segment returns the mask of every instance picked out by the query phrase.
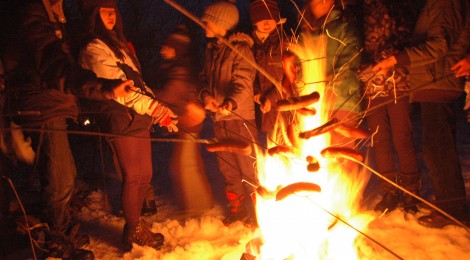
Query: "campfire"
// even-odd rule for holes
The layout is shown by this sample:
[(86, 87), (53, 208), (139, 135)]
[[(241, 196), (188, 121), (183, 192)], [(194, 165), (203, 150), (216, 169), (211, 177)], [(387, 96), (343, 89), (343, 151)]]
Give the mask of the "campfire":
[[(372, 220), (369, 216), (360, 215), (359, 203), (363, 189), (368, 179), (368, 175), (360, 172), (349, 172), (342, 166), (348, 157), (362, 160), (362, 155), (351, 149), (330, 146), (329, 132), (334, 131), (345, 134), (361, 136), (361, 132), (356, 129), (349, 129), (335, 119), (331, 119), (330, 103), (325, 94), (326, 82), (324, 74), (325, 58), (324, 49), (318, 39), (306, 39), (303, 46), (295, 46), (291, 50), (298, 58), (302, 69), (298, 78), (291, 80), (300, 98), (288, 99), (292, 103), (305, 101), (309, 97), (312, 102), (306, 108), (317, 113), (306, 114), (294, 111), (295, 119), (291, 122), (278, 121), (279, 131), (270, 137), (268, 153), (258, 150), (258, 164), (259, 184), (257, 188), (256, 207), (260, 233), (258, 237), (247, 244), (243, 259), (351, 259), (358, 255), (355, 242), (360, 230)], [(318, 48), (309, 48), (304, 46), (320, 46)], [(319, 97), (315, 100), (312, 95)]]

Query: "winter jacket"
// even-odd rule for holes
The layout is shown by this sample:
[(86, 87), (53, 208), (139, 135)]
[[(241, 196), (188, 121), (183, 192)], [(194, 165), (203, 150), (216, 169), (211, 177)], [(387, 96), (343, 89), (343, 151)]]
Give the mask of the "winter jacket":
[[(154, 98), (134, 92), (123, 98), (118, 98), (104, 102), (100, 102), (98, 106), (101, 112), (108, 113), (108, 122), (105, 127), (107, 131), (116, 134), (131, 134), (141, 132), (149, 129), (152, 124), (151, 114), (159, 103)], [(141, 86), (140, 92), (146, 91), (148, 94), (153, 96), (152, 90), (145, 85), (136, 66), (131, 58), (128, 54), (124, 54), (124, 59), (117, 58), (113, 51), (109, 48), (107, 44), (98, 39), (94, 39), (85, 46), (80, 52), (79, 60), (83, 68), (89, 69), (96, 73), (99, 77), (110, 79), (118, 79), (125, 80), (130, 79), (134, 80), (136, 86)]]
[(386, 75), (381, 74), (377, 74), (372, 71), (372, 67), (379, 62), (397, 53), (396, 45), (404, 44), (396, 41), (396, 38), (401, 39), (400, 35), (402, 32), (397, 29), (396, 20), (391, 16), (388, 8), (383, 4), (381, 0), (377, 0), (364, 3), (364, 22), (363, 26), (364, 38), (364, 53), (361, 68), (359, 72), (359, 77), (364, 84), (364, 93), (368, 98), (383, 97), (394, 97), (403, 94), (409, 90), (408, 79), (408, 71), (404, 68), (398, 66), (388, 71)]
[[(360, 35), (354, 24), (345, 21), (340, 10), (334, 9), (325, 18), (315, 21), (309, 21), (310, 26), (306, 25), (303, 26), (304, 32), (310, 36), (322, 36), (322, 46), (326, 46), (326, 75), (328, 83), (326, 91), (333, 93), (334, 103), (332, 107), (334, 112), (338, 109), (358, 112), (360, 108), (358, 105), (361, 94), (359, 91), (361, 84), (357, 75), (357, 71), (361, 62), (361, 55), (362, 43)], [(308, 17), (308, 12), (306, 15), (308, 20), (313, 19)]]
[[(283, 43), (279, 37), (281, 37), (277, 30), (274, 30), (263, 43), (257, 36), (254, 30), (252, 36), (254, 40), (253, 52), (256, 63), (278, 82), (282, 81), (283, 74), (282, 61)], [(257, 72), (254, 87), (254, 95), (259, 94), (264, 98), (270, 100), (271, 104), (275, 105), (277, 100), (282, 98), (280, 93), (272, 82), (259, 72)], [(263, 113), (262, 116), (261, 130), (264, 132), (269, 132), (273, 131), (277, 115), (277, 111), (273, 109), (267, 113)]]
[(470, 43), (470, 37), (468, 29), (464, 31), (465, 23), (465, 19), (469, 20), (468, 13), (468, 1), (454, 0), (428, 0), (422, 10), (415, 27), (412, 47), (408, 47), (402, 52), (396, 55), (397, 65), (404, 66), (410, 71), (410, 85), (412, 89), (411, 100), (418, 102), (450, 102), (460, 96), (463, 92), (464, 87), (463, 80), (455, 77), (450, 69), (452, 65), (465, 56), (467, 50)]
[(65, 29), (65, 19), (60, 19), (55, 25), (50, 21), (47, 13), (41, 1), (27, 1), (20, 10), (18, 35), (12, 36), (4, 60), (8, 67), (8, 83), (9, 113), (22, 115), (14, 118), (15, 122), (25, 125), (39, 125), (48, 120), (58, 118), (76, 118), (78, 114), (78, 108), (75, 95), (100, 100), (113, 98), (112, 87), (117, 86), (117, 82), (97, 78), (93, 72), (81, 68), (71, 57)]
[(246, 120), (254, 120), (253, 82), (257, 70), (244, 59), (246, 58), (254, 62), (253, 54), (251, 48), (254, 42), (249, 35), (242, 33), (236, 33), (228, 36), (228, 42), (242, 54), (245, 58), (231, 49), (223, 43), (211, 42), (206, 45), (204, 70), (201, 74), (199, 88), (200, 88), (199, 95), (200, 99), (206, 93), (211, 94), (221, 105), (225, 99), (230, 99), (235, 102), (235, 108), (233, 112), (225, 114), (220, 111), (213, 114), (215, 121), (224, 120), (240, 120), (240, 117)]

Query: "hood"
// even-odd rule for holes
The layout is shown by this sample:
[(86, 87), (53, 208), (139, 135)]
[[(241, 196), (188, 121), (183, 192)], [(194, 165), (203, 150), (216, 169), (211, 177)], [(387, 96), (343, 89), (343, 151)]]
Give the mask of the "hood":
[(239, 32), (231, 34), (228, 38), (228, 42), (232, 44), (233, 43), (244, 43), (248, 44), (250, 48), (254, 45), (254, 40), (248, 35), (244, 33)]

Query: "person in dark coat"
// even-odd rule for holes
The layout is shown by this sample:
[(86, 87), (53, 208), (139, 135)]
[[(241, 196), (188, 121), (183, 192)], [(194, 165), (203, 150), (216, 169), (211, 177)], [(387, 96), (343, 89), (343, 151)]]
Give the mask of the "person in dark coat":
[[(415, 26), (411, 45), (402, 51), (383, 60), (374, 66), (373, 71), (387, 70), (394, 67), (405, 67), (410, 73), (411, 101), (420, 103), (423, 158), (431, 180), (437, 206), (458, 220), (463, 222), (468, 221), (465, 187), (456, 146), (455, 133), (455, 113), (453, 104), (464, 92), (464, 86), (463, 79), (454, 76), (451, 67), (464, 57), (468, 51), (469, 41), (469, 33), (465, 24), (468, 20), (469, 1), (453, 0), (449, 1), (439, 0), (428, 0), (422, 9)], [(454, 223), (435, 210), (429, 215), (419, 217), (418, 222), (425, 226), (439, 228)]]
[[(205, 64), (200, 80), (199, 98), (205, 104), (205, 109), (211, 112), (215, 137), (220, 140), (229, 138), (241, 140), (248, 143), (257, 142), (253, 96), (253, 86), (256, 70), (247, 60), (254, 62), (252, 50), (253, 41), (249, 35), (242, 33), (231, 33), (239, 22), (239, 15), (237, 7), (229, 1), (218, 1), (205, 8), (202, 19), (206, 24), (206, 36), (209, 40), (205, 52)], [(251, 198), (255, 191), (253, 187), (247, 183), (257, 183), (257, 180), (253, 156), (228, 152), (218, 152), (217, 156), (220, 170), (225, 179), (225, 191), (229, 203), (230, 215), (223, 221), (227, 224), (237, 221), (252, 222), (255, 216)], [(224, 37), (239, 53), (234, 51), (216, 36)]]
[[(286, 51), (287, 41), (282, 25), (287, 20), (280, 17), (280, 12), (277, 2), (273, 0), (257, 0), (251, 2), (249, 6), (250, 18), (253, 28), (251, 36), (254, 39), (253, 52), (257, 64), (278, 83), (282, 82), (283, 76), (283, 67), (282, 63), (283, 53)], [(263, 145), (266, 141), (278, 144), (282, 139), (281, 129), (276, 127), (284, 127), (288, 120), (288, 112), (281, 113), (277, 111), (275, 107), (277, 100), (286, 98), (283, 92), (270, 80), (264, 75), (258, 71), (256, 75), (254, 86), (254, 99), (257, 104), (256, 108), (256, 119), (258, 127), (262, 133), (260, 141)], [(267, 143), (265, 146), (270, 147)]]
[(32, 146), (36, 152), (35, 167), (41, 179), (41, 219), (49, 225), (51, 232), (48, 233), (46, 245), (48, 256), (57, 257), (68, 256), (76, 259), (92, 257), (92, 251), (73, 248), (84, 245), (75, 245), (70, 241), (71, 221), (68, 205), (74, 189), (76, 169), (68, 141), (66, 119), (76, 119), (78, 114), (77, 96), (93, 99), (104, 100), (127, 96), (131, 81), (99, 79), (93, 72), (83, 69), (75, 62), (70, 54), (67, 33), (65, 29), (66, 18), (62, 8), (62, 0), (31, 1), (14, 1), (19, 11), (16, 35), (10, 35), (2, 60), (8, 73), (6, 114), (11, 115), (11, 121), (25, 128), (27, 135), (32, 138)]
[[(381, 0), (368, 0), (363, 2), (364, 8), (364, 42), (365, 48), (362, 67), (359, 76), (365, 85), (366, 107), (372, 109), (366, 113), (366, 119), (370, 132), (373, 133), (372, 140), (373, 153), (377, 169), (382, 175), (411, 192), (419, 195), (421, 175), (419, 169), (413, 141), (413, 125), (411, 119), (411, 105), (408, 98), (405, 94), (410, 90), (407, 81), (408, 73), (405, 68), (397, 67), (392, 70), (384, 71), (374, 74), (371, 69), (376, 63), (398, 52), (399, 42), (395, 43), (395, 39), (401, 39), (400, 34), (405, 34), (412, 29), (398, 31), (397, 19), (391, 16), (389, 9)], [(380, 201), (375, 206), (375, 210), (381, 212), (394, 210), (402, 199), (396, 187), (382, 180), (379, 180), (379, 192), (382, 196)], [(405, 194), (402, 201), (405, 211), (417, 213), (416, 200)], [(394, 152), (396, 152), (399, 164), (395, 168)]]
[[(165, 39), (160, 50), (160, 54), (164, 61), (160, 67), (159, 72), (162, 76), (160, 77), (161, 91), (157, 92), (158, 97), (172, 108), (178, 116), (179, 126), (178, 138), (189, 140), (198, 138), (203, 126), (203, 122), (206, 117), (206, 113), (201, 103), (197, 98), (197, 88), (196, 81), (198, 73), (194, 58), (191, 52), (192, 42), (189, 32), (185, 24), (180, 24)], [(204, 164), (201, 152), (201, 145), (195, 142), (188, 141), (174, 143), (172, 149), (170, 169), (173, 184), (173, 188), (177, 203), (186, 213), (197, 214), (209, 209), (213, 207), (212, 194), (204, 168)]]

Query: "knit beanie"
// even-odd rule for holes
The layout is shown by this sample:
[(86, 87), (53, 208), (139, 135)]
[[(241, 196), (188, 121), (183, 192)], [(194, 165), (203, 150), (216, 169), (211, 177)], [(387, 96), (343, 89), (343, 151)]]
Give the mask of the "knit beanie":
[(227, 1), (218, 1), (206, 7), (202, 17), (202, 21), (209, 22), (209, 21), (220, 27), (226, 29), (224, 30), (230, 31), (234, 29), (238, 23), (239, 19), (239, 13), (237, 8), (234, 3)]
[(263, 20), (275, 20), (277, 23), (280, 19), (280, 13), (278, 5), (276, 1), (274, 0), (255, 0), (250, 3), (249, 7), (250, 17), (251, 22), (253, 25)]
[(175, 51), (177, 56), (180, 57), (184, 56), (189, 50), (191, 41), (187, 27), (183, 24), (179, 25), (178, 25), (172, 33), (168, 35), (166, 39), (164, 40), (163, 45), (173, 48)]
[(82, 0), (82, 10), (87, 17), (90, 17), (92, 13), (96, 14), (100, 7), (101, 8), (113, 8), (117, 9), (117, 4), (116, 0)]

